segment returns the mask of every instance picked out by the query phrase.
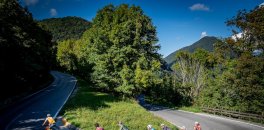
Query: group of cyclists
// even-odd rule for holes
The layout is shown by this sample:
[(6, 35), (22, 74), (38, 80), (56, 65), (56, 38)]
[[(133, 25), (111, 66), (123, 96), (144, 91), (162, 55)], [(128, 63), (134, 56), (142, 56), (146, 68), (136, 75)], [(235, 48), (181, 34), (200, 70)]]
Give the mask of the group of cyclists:
[[(121, 127), (120, 128), (119, 130), (129, 130), (127, 126), (125, 126), (121, 121), (117, 124)], [(202, 130), (201, 126), (199, 122), (195, 122), (194, 129), (192, 130)], [(171, 130), (169, 127), (164, 124), (162, 124), (160, 125), (162, 130)], [(96, 130), (104, 130), (103, 126), (102, 128), (97, 122), (95, 125)], [(156, 130), (155, 127), (154, 129), (150, 123), (148, 126), (147, 124), (147, 130)], [(181, 128), (180, 126), (180, 130), (188, 130), (184, 127), (186, 126), (182, 126)]]
[[(47, 125), (46, 130), (59, 130), (59, 128), (54, 124), (56, 123), (54, 119), (53, 118), (50, 114), (47, 114), (47, 116), (45, 120), (42, 125), (42, 126), (46, 125), (46, 127)], [(119, 121), (118, 124), (120, 128), (119, 130), (129, 130), (128, 127), (123, 124), (123, 122)], [(201, 130), (201, 126), (199, 122), (195, 122), (194, 125), (194, 130)], [(98, 124), (100, 123), (95, 123), (95, 126), (96, 130), (103, 130), (105, 129)], [(159, 125), (161, 126), (162, 130), (172, 130), (169, 127), (164, 124)], [(148, 126), (147, 124), (147, 130), (155, 130), (155, 127), (154, 129), (150, 123)], [(181, 130), (188, 130), (184, 127), (186, 126), (184, 126), (179, 129)]]

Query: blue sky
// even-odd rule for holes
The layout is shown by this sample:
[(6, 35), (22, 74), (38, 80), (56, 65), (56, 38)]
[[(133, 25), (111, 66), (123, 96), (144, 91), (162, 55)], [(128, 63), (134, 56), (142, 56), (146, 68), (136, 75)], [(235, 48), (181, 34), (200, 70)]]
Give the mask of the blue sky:
[(55, 17), (76, 16), (81, 17), (91, 22), (95, 16), (97, 11), (106, 5), (111, 4), (118, 5), (124, 3), (132, 5), (136, 5), (141, 7), (146, 15), (150, 17), (152, 21), (157, 28), (157, 33), (161, 47), (160, 53), (165, 57), (174, 51), (186, 46), (190, 45), (201, 38), (201, 36), (206, 36), (227, 37), (231, 35), (231, 28), (225, 25), (225, 21), (235, 16), (238, 10), (243, 9), (250, 10), (264, 2), (264, 0), (20, 0), (21, 5), (27, 5), (34, 18), (39, 20), (42, 19)]

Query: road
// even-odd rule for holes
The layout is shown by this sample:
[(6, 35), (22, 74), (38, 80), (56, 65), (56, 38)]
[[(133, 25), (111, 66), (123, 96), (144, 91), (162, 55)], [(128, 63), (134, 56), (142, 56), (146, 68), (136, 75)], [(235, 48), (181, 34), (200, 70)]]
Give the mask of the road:
[(8, 110), (5, 114), (6, 115), (1, 115), (0, 121), (4, 122), (6, 120), (2, 118), (7, 118), (7, 114), (8, 115), (12, 116), (11, 120), (7, 122), (1, 124), (0, 130), (40, 130), (45, 128), (40, 125), (43, 123), (45, 116), (46, 118), (47, 113), (49, 113), (53, 116), (57, 116), (59, 112), (68, 99), (75, 87), (77, 82), (76, 78), (70, 75), (62, 73), (56, 71), (52, 71), (51, 73), (55, 79), (54, 78), (54, 82), (45, 89), (41, 90), (42, 91), (32, 96), (18, 106)]
[(150, 112), (154, 113), (154, 115), (158, 116), (166, 120), (179, 127), (184, 126), (188, 129), (186, 130), (193, 130), (193, 126), (195, 121), (197, 121), (201, 124), (202, 128), (202, 130), (264, 130), (264, 127), (262, 126), (252, 124), (241, 121), (231, 119), (217, 116), (207, 114), (199, 113), (195, 113), (187, 112), (179, 110), (174, 110), (162, 107), (153, 106), (149, 108), (148, 108)]

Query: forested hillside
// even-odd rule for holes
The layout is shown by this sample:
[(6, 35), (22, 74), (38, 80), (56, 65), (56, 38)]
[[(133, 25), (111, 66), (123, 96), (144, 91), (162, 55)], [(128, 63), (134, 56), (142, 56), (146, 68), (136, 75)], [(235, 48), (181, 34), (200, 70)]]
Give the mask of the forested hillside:
[(61, 41), (69, 39), (78, 39), (82, 36), (83, 32), (87, 30), (90, 27), (91, 23), (83, 18), (77, 17), (68, 16), (68, 17), (59, 18), (55, 18), (45, 19), (38, 22), (40, 26), (51, 33), (53, 37), (53, 41)]
[(49, 73), (50, 67), (54, 64), (55, 58), (55, 53), (54, 46), (55, 44), (51, 42), (52, 36), (47, 32), (41, 29), (33, 19), (31, 13), (24, 8), (20, 6), (16, 0), (2, 0), (0, 4), (0, 20), (1, 26), (0, 33), (0, 60), (1, 58), (0, 67), (0, 79), (1, 87), (0, 98), (1, 102), (7, 98), (18, 96), (23, 93), (37, 89), (38, 86), (50, 80)]
[(206, 36), (202, 38), (196, 42), (191, 45), (180, 49), (175, 51), (174, 52), (170, 54), (166, 57), (164, 59), (167, 63), (170, 68), (171, 66), (171, 65), (175, 63), (176, 59), (175, 55), (180, 51), (187, 51), (192, 53), (197, 49), (199, 48), (204, 49), (211, 52), (214, 48), (213, 49), (213, 44), (217, 42), (217, 38), (212, 36)]

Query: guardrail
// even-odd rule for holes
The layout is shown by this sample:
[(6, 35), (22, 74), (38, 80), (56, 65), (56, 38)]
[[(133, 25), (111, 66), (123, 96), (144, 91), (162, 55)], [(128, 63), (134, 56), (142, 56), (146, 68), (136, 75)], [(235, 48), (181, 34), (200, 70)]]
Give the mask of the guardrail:
[(228, 117), (240, 119), (252, 121), (262, 123), (264, 123), (264, 113), (260, 114), (244, 113), (245, 112), (233, 111), (227, 110), (216, 108), (203, 107), (200, 109), (204, 112), (205, 112), (217, 115), (226, 116)]

